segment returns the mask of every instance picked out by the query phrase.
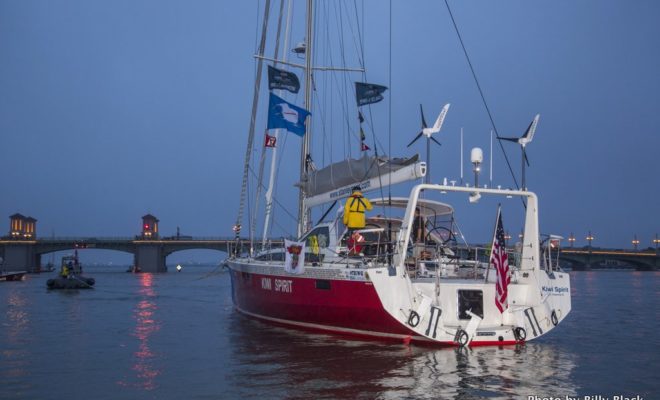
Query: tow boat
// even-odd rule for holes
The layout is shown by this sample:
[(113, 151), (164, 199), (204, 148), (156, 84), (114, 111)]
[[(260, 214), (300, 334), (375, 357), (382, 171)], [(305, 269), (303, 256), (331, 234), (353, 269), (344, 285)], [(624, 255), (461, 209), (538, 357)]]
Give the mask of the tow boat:
[(92, 289), (95, 283), (94, 278), (82, 276), (82, 265), (79, 261), (77, 255), (72, 256), (66, 256), (62, 258), (60, 269), (57, 278), (47, 279), (47, 285), (48, 289)]

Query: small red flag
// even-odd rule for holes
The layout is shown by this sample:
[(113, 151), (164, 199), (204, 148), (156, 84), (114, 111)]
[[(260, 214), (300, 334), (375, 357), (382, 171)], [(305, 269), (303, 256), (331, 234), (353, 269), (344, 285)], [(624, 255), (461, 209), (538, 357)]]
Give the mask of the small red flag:
[(265, 140), (264, 147), (269, 147), (273, 148), (276, 147), (276, 139), (278, 139), (274, 136), (271, 136), (267, 133), (265, 133)]
[(361, 142), (361, 151), (366, 151), (370, 150), (370, 147), (368, 146), (363, 142)]

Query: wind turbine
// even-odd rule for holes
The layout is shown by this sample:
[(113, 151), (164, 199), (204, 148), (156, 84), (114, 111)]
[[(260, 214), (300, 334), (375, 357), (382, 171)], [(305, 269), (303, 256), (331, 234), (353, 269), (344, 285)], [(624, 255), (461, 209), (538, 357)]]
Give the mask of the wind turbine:
[(525, 133), (519, 138), (511, 138), (497, 137), (497, 139), (502, 140), (514, 142), (518, 143), (521, 147), (522, 153), (522, 190), (526, 190), (525, 177), (525, 164), (529, 165), (529, 161), (526, 155), (526, 145), (531, 143), (541, 114), (537, 114), (532, 121), (528, 127)]
[(426, 136), (427, 141), (426, 152), (427, 171), (425, 179), (425, 183), (430, 183), (430, 142), (432, 141), (441, 146), (441, 143), (435, 139), (432, 135), (439, 132), (441, 128), (450, 105), (448, 102), (442, 109), (439, 115), (434, 124), (431, 128), (427, 127), (423, 111), (422, 105), (420, 103), (420, 108), (422, 123), (422, 129), (417, 135), (407, 146), (408, 148), (419, 139), (422, 135)]

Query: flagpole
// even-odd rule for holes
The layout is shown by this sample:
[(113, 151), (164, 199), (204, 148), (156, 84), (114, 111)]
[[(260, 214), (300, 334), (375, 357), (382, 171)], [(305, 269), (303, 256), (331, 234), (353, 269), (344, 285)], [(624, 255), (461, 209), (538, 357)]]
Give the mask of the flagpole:
[(501, 207), (501, 203), (498, 204), (498, 209), (496, 218), (496, 222), (492, 238), (491, 245), (491, 252), (485, 275), (484, 282), (484, 283), (488, 283), (488, 278), (489, 270), (491, 262), (493, 249), (496, 238), (497, 231), (497, 227), (500, 219)]

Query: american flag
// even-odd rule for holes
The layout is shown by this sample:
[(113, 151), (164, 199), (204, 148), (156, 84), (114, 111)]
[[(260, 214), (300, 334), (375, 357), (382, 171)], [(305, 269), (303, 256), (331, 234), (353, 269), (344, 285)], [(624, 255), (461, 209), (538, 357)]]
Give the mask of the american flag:
[(508, 286), (510, 282), (508, 259), (506, 251), (505, 236), (502, 222), (501, 209), (498, 209), (498, 213), (496, 229), (491, 251), (490, 262), (495, 267), (497, 280), (496, 285), (495, 304), (501, 313), (508, 308), (508, 302), (507, 298), (508, 292)]

